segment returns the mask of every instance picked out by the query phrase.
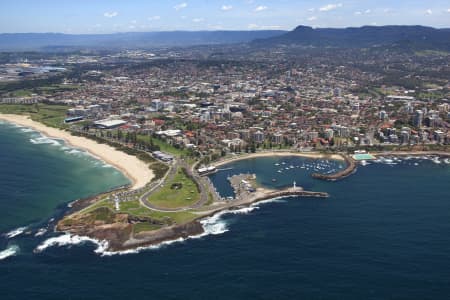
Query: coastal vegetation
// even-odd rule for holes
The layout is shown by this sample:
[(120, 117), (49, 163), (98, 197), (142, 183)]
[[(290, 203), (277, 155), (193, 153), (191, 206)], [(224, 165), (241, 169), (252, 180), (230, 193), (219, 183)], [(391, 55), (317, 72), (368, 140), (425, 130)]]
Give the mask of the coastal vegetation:
[(51, 127), (64, 129), (68, 127), (64, 122), (68, 106), (62, 105), (56, 105), (44, 104), (41, 103), (37, 104), (26, 105), (20, 104), (0, 104), (0, 113), (6, 114), (10, 114), (27, 115), (33, 120), (44, 124)]

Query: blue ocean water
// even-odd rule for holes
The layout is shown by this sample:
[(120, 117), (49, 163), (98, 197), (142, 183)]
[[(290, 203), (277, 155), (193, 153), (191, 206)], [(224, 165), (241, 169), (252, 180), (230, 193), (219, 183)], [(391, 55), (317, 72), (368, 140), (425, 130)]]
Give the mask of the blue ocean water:
[[(0, 251), (14, 244), (21, 249), (17, 254), (0, 260), (0, 299), (137, 299), (428, 299), (447, 299), (450, 294), (450, 167), (441, 159), (439, 163), (426, 159), (414, 159), (395, 161), (391, 164), (375, 163), (359, 168), (356, 174), (337, 182), (325, 182), (312, 179), (308, 175), (316, 169), (325, 171), (341, 167), (337, 162), (318, 162), (300, 158), (285, 158), (264, 158), (237, 162), (231, 165), (232, 169), (215, 174), (211, 178), (223, 195), (232, 193), (225, 180), (228, 175), (244, 172), (256, 173), (261, 183), (267, 186), (288, 186), (294, 182), (309, 189), (328, 192), (332, 195), (329, 199), (306, 198), (280, 199), (237, 212), (210, 219), (214, 234), (128, 255), (103, 256), (93, 253), (97, 246), (91, 243), (50, 247), (39, 253), (32, 251), (55, 233), (49, 233), (36, 237), (24, 234), (10, 239), (1, 237)], [(64, 183), (64, 178), (70, 175), (66, 167), (81, 164), (83, 158), (77, 157), (71, 165), (71, 155), (52, 151), (51, 144), (41, 145), (31, 144), (27, 133), (5, 134), (6, 128), (0, 124), (1, 145), (0, 156), (0, 191), (0, 204), (1, 232), (7, 232), (28, 222), (45, 223), (59, 205), (81, 195), (78, 180), (83, 182), (85, 174), (72, 182)], [(49, 184), (42, 184), (32, 192), (46, 209), (22, 211), (26, 204), (33, 202), (19, 193), (8, 196), (16, 190), (8, 187), (14, 184), (20, 187), (21, 175), (15, 175), (14, 179), (7, 179), (8, 175), (17, 165), (17, 161), (27, 166), (28, 173), (35, 172), (44, 178), (52, 173), (62, 177), (59, 190), (50, 190)], [(39, 153), (49, 151), (49, 161), (41, 163), (41, 155), (23, 157), (22, 148), (42, 147)], [(104, 176), (97, 178), (93, 188), (85, 193), (96, 192), (114, 185), (113, 180), (107, 183)], [(8, 154), (9, 160), (5, 160), (5, 143), (10, 140), (14, 150)], [(59, 164), (61, 169), (52, 169), (51, 164)], [(19, 217), (9, 218), (11, 210)]]

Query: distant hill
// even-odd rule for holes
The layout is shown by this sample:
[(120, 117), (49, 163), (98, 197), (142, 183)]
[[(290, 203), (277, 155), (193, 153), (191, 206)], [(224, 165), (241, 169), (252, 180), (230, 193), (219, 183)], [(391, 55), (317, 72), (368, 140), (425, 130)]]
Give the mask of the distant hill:
[(107, 34), (82, 34), (78, 35), (54, 33), (28, 33), (6, 34), (0, 34), (0, 51), (14, 51), (37, 50), (68, 47), (76, 48), (117, 49), (127, 49), (148, 48), (164, 46), (185, 46), (217, 44), (246, 43), (256, 39), (262, 39), (277, 36), (286, 33), (286, 31), (270, 30), (264, 31), (183, 31), (161, 32), (138, 32)]
[(434, 49), (450, 51), (450, 29), (436, 29), (431, 27), (417, 26), (366, 26), (355, 28), (344, 28), (340, 29), (334, 28), (319, 28), (315, 29), (307, 26), (299, 26), (293, 30), (281, 35), (268, 38), (255, 40), (252, 44), (255, 46), (294, 45), (320, 47), (361, 48), (390, 45), (406, 45), (409, 47), (420, 49)]

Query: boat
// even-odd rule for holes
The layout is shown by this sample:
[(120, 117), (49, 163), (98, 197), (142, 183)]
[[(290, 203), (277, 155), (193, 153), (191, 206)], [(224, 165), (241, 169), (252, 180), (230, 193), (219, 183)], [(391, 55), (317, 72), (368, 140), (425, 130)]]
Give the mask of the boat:
[(276, 182), (277, 181), (274, 177), (272, 180), (272, 182)]
[(279, 163), (275, 163), (275, 166), (279, 166), (280, 164)]
[(440, 157), (435, 157), (431, 160), (434, 162), (432, 163), (441, 164), (441, 162), (439, 158)]

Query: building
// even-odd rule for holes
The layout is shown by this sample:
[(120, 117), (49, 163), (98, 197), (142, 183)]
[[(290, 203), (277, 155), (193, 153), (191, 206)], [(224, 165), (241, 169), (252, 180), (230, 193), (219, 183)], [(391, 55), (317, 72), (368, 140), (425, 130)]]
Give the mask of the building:
[(282, 144), (283, 140), (283, 135), (281, 133), (277, 133), (273, 135), (273, 139), (272, 139), (275, 144)]
[(98, 128), (105, 129), (111, 129), (119, 127), (126, 124), (126, 122), (122, 120), (101, 120), (94, 122), (94, 126)]
[(171, 161), (175, 158), (171, 155), (166, 153), (164, 153), (160, 151), (155, 151), (151, 153), (153, 154), (153, 156), (158, 159), (167, 162)]
[(265, 139), (264, 133), (263, 132), (258, 130), (259, 131), (254, 132), (253, 135), (253, 141), (255, 141), (257, 143), (263, 143)]
[(160, 99), (154, 99), (153, 101), (152, 99), (151, 106), (152, 110), (157, 111), (159, 111), (163, 109), (163, 104)]
[(422, 127), (423, 119), (424, 114), (422, 110), (416, 110), (415, 114), (413, 118), (413, 125), (418, 128)]

